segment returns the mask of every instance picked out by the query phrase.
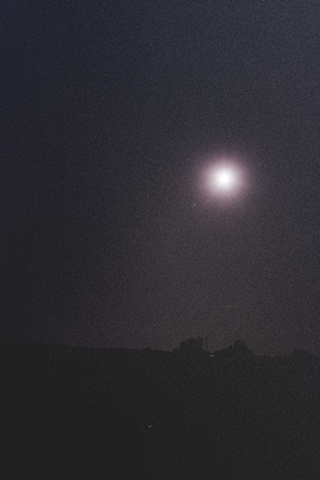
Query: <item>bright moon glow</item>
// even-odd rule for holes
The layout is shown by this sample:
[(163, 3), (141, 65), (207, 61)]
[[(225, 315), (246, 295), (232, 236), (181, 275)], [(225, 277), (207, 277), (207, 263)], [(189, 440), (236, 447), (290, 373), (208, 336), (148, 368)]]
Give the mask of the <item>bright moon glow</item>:
[(229, 191), (233, 189), (237, 184), (237, 176), (235, 171), (230, 167), (221, 167), (212, 173), (212, 185), (220, 190), (225, 191)]
[(245, 159), (233, 154), (218, 153), (203, 159), (203, 167), (199, 173), (201, 175), (200, 182), (202, 193), (211, 205), (213, 200), (218, 205), (229, 205), (243, 199), (248, 192), (250, 186), (247, 168)]
[(207, 187), (211, 193), (216, 194), (220, 196), (227, 197), (233, 197), (234, 195), (239, 193), (239, 191), (243, 186), (243, 176), (239, 167), (234, 161), (225, 160), (221, 163), (211, 166), (207, 172)]

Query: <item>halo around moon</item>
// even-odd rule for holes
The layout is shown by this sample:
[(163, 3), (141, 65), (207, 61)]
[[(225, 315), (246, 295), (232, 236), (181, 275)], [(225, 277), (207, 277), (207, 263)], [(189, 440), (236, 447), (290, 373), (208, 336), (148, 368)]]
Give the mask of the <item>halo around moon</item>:
[(225, 192), (225, 193), (233, 191), (237, 187), (239, 180), (239, 176), (235, 170), (232, 166), (220, 166), (212, 171), (210, 174), (210, 182), (213, 188), (220, 192)]
[(244, 168), (239, 161), (232, 157), (217, 157), (208, 163), (205, 169), (203, 178), (205, 190), (208, 196), (227, 200), (238, 196), (245, 188)]

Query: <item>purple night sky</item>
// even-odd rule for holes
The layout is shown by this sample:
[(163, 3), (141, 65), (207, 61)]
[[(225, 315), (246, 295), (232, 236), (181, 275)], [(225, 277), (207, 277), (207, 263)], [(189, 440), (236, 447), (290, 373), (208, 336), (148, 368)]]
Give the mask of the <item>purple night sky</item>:
[[(94, 0), (90, 2), (29, 2), (5, 1), (1, 7), (2, 76), (1, 143), (1, 294), (2, 338), (58, 344), (115, 347), (172, 349), (189, 336), (208, 336), (210, 350), (224, 347), (242, 338), (255, 353), (284, 354), (300, 347), (320, 355), (320, 130), (320, 58), (320, 6), (313, 2), (237, 1), (198, 2), (188, 1), (122, 2)], [(227, 168), (217, 181), (215, 168)]]

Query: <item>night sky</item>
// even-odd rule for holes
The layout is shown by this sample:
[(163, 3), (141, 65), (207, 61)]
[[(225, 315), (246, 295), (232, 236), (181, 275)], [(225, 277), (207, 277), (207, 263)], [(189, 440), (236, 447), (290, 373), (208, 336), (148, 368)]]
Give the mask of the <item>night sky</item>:
[[(1, 207), (0, 214), (2, 338), (82, 346), (172, 349), (189, 336), (208, 336), (210, 351), (224, 347), (242, 338), (255, 353), (288, 354), (297, 347), (320, 354), (320, 25), (320, 3), (314, 0), (268, 1), (247, 0), (185, 1), (58, 0), (34, 1), (2, 0), (0, 10), (1, 72)], [(226, 200), (203, 191), (203, 174), (222, 155), (234, 159), (247, 177), (241, 193)]]

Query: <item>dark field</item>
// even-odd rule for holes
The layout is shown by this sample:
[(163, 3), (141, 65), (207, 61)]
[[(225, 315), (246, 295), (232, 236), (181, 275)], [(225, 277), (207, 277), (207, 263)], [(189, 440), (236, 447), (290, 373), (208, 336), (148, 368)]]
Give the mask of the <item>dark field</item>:
[(289, 357), (255, 357), (241, 341), (210, 356), (195, 340), (172, 352), (151, 350), (87, 349), (3, 343), (1, 347), (1, 414), (2, 460), (0, 468), (0, 478), (65, 479), (73, 478), (124, 479), (218, 479), (268, 479), (272, 480), (317, 479), (320, 473), (319, 449), (320, 443), (320, 359), (302, 351), (296, 351)]

